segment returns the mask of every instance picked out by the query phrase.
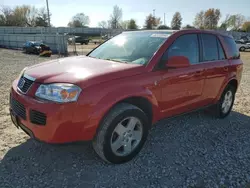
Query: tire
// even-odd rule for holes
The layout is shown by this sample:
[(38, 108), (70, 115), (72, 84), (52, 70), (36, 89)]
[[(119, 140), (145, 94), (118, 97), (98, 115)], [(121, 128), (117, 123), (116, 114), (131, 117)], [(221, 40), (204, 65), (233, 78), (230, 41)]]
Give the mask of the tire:
[[(110, 111), (104, 118), (99, 127), (96, 135), (92, 143), (94, 149), (99, 156), (105, 161), (111, 163), (117, 164), (124, 163), (132, 159), (139, 153), (143, 146), (147, 138), (148, 134), (149, 126), (150, 128), (148, 119), (146, 115), (142, 110), (135, 106), (130, 104), (124, 103), (120, 103), (113, 107)], [(123, 145), (114, 151), (114, 146), (112, 149), (112, 144), (113, 144), (117, 141), (122, 140), (127, 143), (126, 136), (131, 136), (124, 133), (123, 134), (119, 134), (115, 131), (118, 130), (118, 126), (121, 124), (126, 124), (126, 121), (130, 122), (130, 118), (135, 119), (140, 121), (135, 125), (133, 130), (131, 134), (137, 131), (137, 133), (141, 131), (141, 137), (140, 141), (128, 141), (132, 144)], [(127, 148), (128, 145), (131, 145), (132, 151), (126, 154), (125, 146)], [(138, 125), (142, 129), (135, 130)], [(127, 131), (129, 123), (127, 127), (123, 126)], [(117, 137), (114, 141), (114, 136)], [(132, 147), (134, 142), (134, 148)], [(132, 137), (128, 139), (133, 139)]]
[(83, 43), (79, 43), (82, 45), (83, 45)]
[(240, 50), (241, 51), (245, 51), (246, 50), (245, 47), (240, 47), (239, 51)]
[[(228, 85), (225, 89), (221, 96), (220, 100), (219, 101), (216, 106), (215, 112), (216, 117), (223, 119), (223, 118), (227, 117), (230, 113), (232, 109), (234, 102), (235, 98), (236, 88), (234, 86), (230, 85)], [(224, 103), (226, 99), (225, 98), (227, 94), (227, 97), (230, 92), (232, 94), (232, 98), (230, 103), (231, 104), (226, 106), (228, 106), (227, 108), (229, 109), (225, 109), (225, 104), (223, 108), (223, 103), (226, 104)]]

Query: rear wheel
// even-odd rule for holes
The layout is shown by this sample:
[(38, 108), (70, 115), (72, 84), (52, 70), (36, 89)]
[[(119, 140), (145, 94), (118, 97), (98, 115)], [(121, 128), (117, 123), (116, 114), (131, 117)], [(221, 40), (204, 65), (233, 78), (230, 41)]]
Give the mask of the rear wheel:
[(224, 91), (217, 105), (216, 106), (216, 116), (220, 118), (224, 118), (229, 115), (232, 109), (234, 102), (235, 98), (236, 88), (230, 85), (228, 85), (226, 89)]
[(246, 50), (245, 47), (240, 47), (239, 51), (240, 50), (241, 51), (245, 51)]
[(148, 119), (143, 111), (137, 107), (133, 105), (125, 103), (120, 103), (113, 108), (106, 116), (101, 124), (93, 141), (93, 146), (97, 154), (104, 160), (108, 162), (115, 163), (123, 163), (128, 161), (135, 157), (139, 153), (143, 146), (146, 140), (148, 133), (149, 123)]

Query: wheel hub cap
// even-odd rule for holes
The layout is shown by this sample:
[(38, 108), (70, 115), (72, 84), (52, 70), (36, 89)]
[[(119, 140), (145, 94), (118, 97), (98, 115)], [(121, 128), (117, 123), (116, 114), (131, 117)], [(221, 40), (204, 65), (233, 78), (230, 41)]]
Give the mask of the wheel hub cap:
[(142, 133), (143, 133), (141, 121), (138, 118), (134, 117), (127, 117), (117, 124), (117, 125), (112, 134), (111, 139), (111, 148), (115, 155), (120, 156), (126, 156), (133, 152), (140, 142), (142, 138)]
[(232, 91), (228, 90), (230, 91), (227, 91), (224, 97), (224, 99), (222, 105), (222, 111), (224, 114), (228, 113), (228, 112), (230, 109), (232, 105), (233, 101), (233, 96)]

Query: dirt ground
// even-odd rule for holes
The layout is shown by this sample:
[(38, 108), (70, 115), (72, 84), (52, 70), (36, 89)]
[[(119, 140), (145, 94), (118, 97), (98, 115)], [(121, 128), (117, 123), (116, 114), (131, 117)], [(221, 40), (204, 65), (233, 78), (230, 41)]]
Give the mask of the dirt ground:
[[(241, 83), (237, 95), (232, 114), (224, 120), (218, 120), (201, 112), (194, 113), (170, 120), (164, 120), (152, 129), (147, 143), (140, 155), (134, 160), (126, 164), (115, 166), (105, 164), (99, 159), (91, 148), (91, 144), (63, 146), (55, 146), (39, 143), (31, 139), (22, 131), (16, 128), (12, 123), (9, 116), (9, 92), (12, 82), (19, 74), (24, 67), (58, 57), (53, 55), (51, 58), (41, 58), (34, 55), (30, 55), (24, 54), (19, 51), (0, 49), (0, 93), (0, 182), (0, 187), (121, 187), (133, 187), (137, 185), (144, 187), (149, 185), (155, 187), (186, 187), (190, 186), (211, 187), (215, 187), (219, 185), (227, 187), (246, 187), (250, 181), (250, 171), (249, 167), (250, 161), (250, 52), (241, 53), (241, 58), (244, 62), (244, 70)], [(85, 54), (92, 49), (94, 45), (78, 46), (79, 52)], [(130, 177), (131, 181), (127, 181)]]

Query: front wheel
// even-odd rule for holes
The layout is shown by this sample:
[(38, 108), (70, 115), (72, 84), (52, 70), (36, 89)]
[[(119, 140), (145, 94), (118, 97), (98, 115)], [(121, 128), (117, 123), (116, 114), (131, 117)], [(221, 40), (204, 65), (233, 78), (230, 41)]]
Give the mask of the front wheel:
[(224, 118), (229, 115), (232, 109), (234, 102), (235, 98), (236, 88), (230, 85), (228, 85), (226, 89), (224, 91), (219, 101), (216, 106), (216, 116), (220, 118)]
[(133, 158), (139, 153), (143, 146), (146, 140), (148, 133), (149, 123), (148, 119), (143, 111), (137, 107), (133, 105), (125, 103), (120, 103), (113, 108), (106, 116), (102, 122), (93, 141), (93, 145), (94, 149), (99, 156), (104, 160), (108, 162), (117, 164), (127, 162)]

